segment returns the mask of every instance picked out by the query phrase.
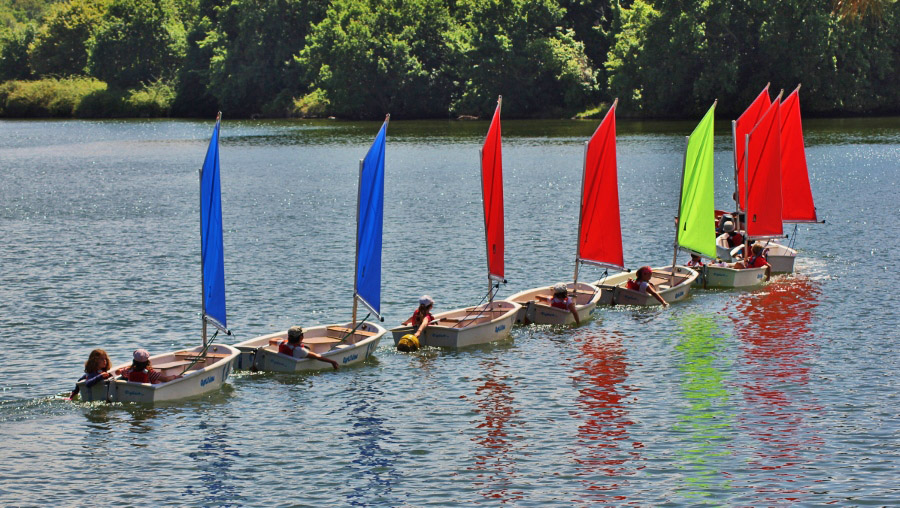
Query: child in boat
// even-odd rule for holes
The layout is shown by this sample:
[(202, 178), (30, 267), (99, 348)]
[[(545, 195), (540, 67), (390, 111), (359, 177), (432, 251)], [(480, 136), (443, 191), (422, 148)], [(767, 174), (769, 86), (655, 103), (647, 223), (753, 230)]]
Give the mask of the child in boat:
[(76, 382), (76, 386), (70, 395), (70, 399), (74, 399), (78, 394), (80, 389), (77, 383), (86, 380), (86, 387), (90, 388), (100, 381), (108, 378), (113, 375), (108, 371), (111, 369), (111, 362), (106, 352), (102, 349), (95, 349), (90, 353), (89, 357), (84, 366), (84, 375)]
[(150, 353), (145, 349), (136, 349), (133, 354), (133, 362), (130, 367), (117, 369), (116, 374), (121, 376), (126, 380), (130, 382), (158, 384), (170, 381), (182, 376), (175, 375), (169, 376), (162, 375), (162, 373), (153, 369), (150, 364)]
[(685, 264), (688, 267), (694, 267), (703, 268), (704, 264), (701, 257), (697, 254), (691, 253), (691, 260)]
[(648, 266), (645, 266), (638, 269), (637, 274), (635, 279), (629, 279), (627, 282), (627, 289), (633, 290), (642, 293), (649, 293), (665, 307), (669, 306), (665, 300), (657, 291), (654, 285), (650, 281), (652, 274), (652, 268)]
[(735, 263), (734, 268), (739, 269), (743, 269), (765, 267), (766, 282), (770, 279), (771, 265), (767, 262), (766, 255), (766, 250), (763, 245), (759, 243), (755, 243), (751, 249), (751, 255), (746, 260)]
[(309, 358), (331, 364), (335, 371), (339, 369), (338, 363), (332, 359), (326, 358), (312, 351), (306, 346), (302, 344), (304, 333), (302, 327), (298, 326), (294, 326), (288, 329), (287, 340), (280, 343), (278, 352), (297, 359)]
[(580, 320), (578, 316), (574, 299), (568, 297), (567, 287), (565, 283), (558, 283), (552, 286), (553, 296), (549, 301), (549, 305), (552, 307), (569, 310), (575, 318), (576, 325), (580, 325)]
[(727, 241), (729, 248), (732, 249), (744, 243), (744, 238), (742, 234), (734, 230), (734, 223), (728, 221), (723, 224), (723, 231), (728, 234)]
[(429, 324), (435, 320), (434, 316), (430, 313), (433, 307), (434, 301), (429, 295), (423, 295), (419, 300), (419, 306), (410, 318), (402, 323), (405, 326), (411, 326), (416, 330), (414, 334), (418, 339)]

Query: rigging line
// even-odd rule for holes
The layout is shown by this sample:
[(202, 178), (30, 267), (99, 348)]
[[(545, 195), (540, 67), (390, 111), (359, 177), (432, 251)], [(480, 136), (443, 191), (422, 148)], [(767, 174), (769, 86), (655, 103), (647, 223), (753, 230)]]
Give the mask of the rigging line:
[(329, 351), (336, 349), (338, 345), (339, 345), (345, 341), (355, 333), (359, 327), (363, 325), (366, 320), (371, 316), (371, 312), (367, 313), (366, 317), (361, 320), (355, 327), (342, 338), (339, 342), (335, 343)]
[[(483, 303), (487, 299), (498, 293), (499, 293), (499, 282), (495, 282), (489, 289), (487, 293), (478, 304), (469, 311), (467, 313), (460, 321), (455, 324), (452, 328), (458, 328), (461, 324), (467, 320), (469, 320), (469, 316), (477, 310)], [(472, 320), (478, 319), (482, 315), (486, 309), (482, 308), (478, 313)], [(496, 288), (496, 292), (493, 290)]]
[(219, 332), (219, 329), (217, 328), (212, 336), (204, 347), (199, 354), (194, 356), (192, 362), (182, 371), (181, 375), (183, 375), (195, 365), (200, 359), (204, 359), (206, 355), (208, 349), (212, 343), (213, 343)]

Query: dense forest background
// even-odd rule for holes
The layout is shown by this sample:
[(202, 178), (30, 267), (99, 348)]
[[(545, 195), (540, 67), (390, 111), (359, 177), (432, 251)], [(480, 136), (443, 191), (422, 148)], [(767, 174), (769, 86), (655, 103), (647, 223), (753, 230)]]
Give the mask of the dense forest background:
[(504, 116), (532, 118), (598, 115), (616, 96), (620, 99), (620, 116), (697, 117), (718, 97), (718, 113), (735, 116), (767, 84), (790, 91), (800, 82), (805, 115), (897, 114), (900, 107), (900, 2), (888, 0), (473, 0), (0, 0), (0, 117), (212, 116), (221, 109), (230, 117), (334, 116), (374, 120), (390, 112), (394, 118), (438, 118), (489, 115), (499, 94), (505, 95)]

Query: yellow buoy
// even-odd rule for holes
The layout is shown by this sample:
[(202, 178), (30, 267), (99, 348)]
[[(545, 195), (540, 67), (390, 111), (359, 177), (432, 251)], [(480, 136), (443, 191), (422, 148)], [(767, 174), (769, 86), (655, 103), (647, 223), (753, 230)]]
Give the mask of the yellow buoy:
[(418, 350), (420, 346), (418, 338), (413, 334), (406, 334), (398, 341), (397, 346), (397, 350), (404, 352), (410, 352)]

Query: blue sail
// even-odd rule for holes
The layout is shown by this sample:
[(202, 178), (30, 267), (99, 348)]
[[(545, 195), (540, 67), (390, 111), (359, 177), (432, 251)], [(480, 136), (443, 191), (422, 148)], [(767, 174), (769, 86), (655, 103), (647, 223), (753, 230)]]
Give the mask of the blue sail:
[(386, 133), (389, 117), (387, 117), (365, 158), (361, 161), (359, 185), (356, 272), (355, 288), (356, 296), (370, 309), (380, 316), (380, 300), (383, 222), (384, 192), (384, 172)]
[(219, 147), (219, 133), (220, 121), (218, 117), (200, 175), (201, 250), (203, 285), (203, 307), (204, 319), (221, 329), (227, 332), (223, 241), (222, 212), (220, 182)]

